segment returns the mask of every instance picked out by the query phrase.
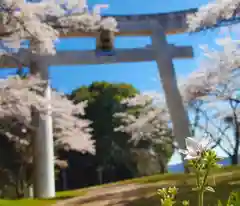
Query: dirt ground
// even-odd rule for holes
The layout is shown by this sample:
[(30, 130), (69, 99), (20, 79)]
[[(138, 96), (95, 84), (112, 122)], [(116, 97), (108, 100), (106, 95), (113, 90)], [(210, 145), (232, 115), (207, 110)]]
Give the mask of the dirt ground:
[(58, 202), (53, 206), (124, 206), (128, 204), (130, 202), (134, 200), (139, 198), (141, 196), (147, 197), (146, 192), (146, 191), (150, 191), (151, 194), (155, 192), (159, 187), (163, 187), (171, 185), (173, 185), (176, 183), (175, 181), (171, 183), (168, 180), (168, 183), (161, 182), (160, 184), (152, 183), (154, 184), (134, 184), (106, 186), (105, 188), (97, 188), (93, 189), (90, 191), (85, 195), (80, 197), (76, 197), (71, 199)]
[[(92, 189), (94, 190), (90, 191), (85, 195), (81, 197), (77, 197), (67, 200), (58, 202), (55, 206), (105, 206), (109, 206), (114, 205), (119, 206), (124, 204), (117, 204), (119, 203), (128, 196), (131, 196), (132, 199), (132, 192), (137, 190), (137, 189), (141, 188), (141, 186), (137, 184), (131, 184), (131, 185), (111, 186), (104, 188)], [(126, 196), (125, 197), (126, 194), (130, 194)]]

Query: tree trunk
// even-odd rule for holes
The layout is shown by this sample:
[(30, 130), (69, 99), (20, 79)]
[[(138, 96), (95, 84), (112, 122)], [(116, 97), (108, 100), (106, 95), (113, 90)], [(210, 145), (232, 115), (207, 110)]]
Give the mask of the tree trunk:
[(238, 157), (240, 142), (240, 130), (239, 126), (238, 117), (235, 111), (234, 110), (233, 118), (234, 116), (234, 121), (235, 137), (234, 135), (235, 139), (235, 143), (234, 152), (231, 158), (232, 164), (233, 165), (237, 165), (238, 163)]
[(231, 157), (231, 164), (233, 165), (237, 165), (238, 163), (238, 152), (239, 148), (238, 150), (239, 146), (239, 140), (236, 140), (236, 145), (235, 146), (233, 155)]
[(167, 173), (168, 171), (167, 167), (167, 163), (163, 160), (160, 159), (159, 161), (160, 169), (160, 173), (163, 174)]
[(238, 164), (238, 156), (240, 143), (239, 130), (239, 129), (236, 125), (235, 131), (236, 129), (235, 134), (235, 140), (234, 155), (233, 153), (231, 160), (232, 158), (232, 165), (234, 165)]
[(234, 153), (231, 157), (231, 164), (233, 165), (237, 165), (238, 163), (238, 154), (236, 154)]
[(16, 181), (16, 195), (18, 199), (24, 198), (25, 186), (25, 166), (26, 165), (22, 164), (19, 169)]
[(17, 180), (16, 188), (14, 189), (16, 189), (16, 193), (17, 199), (25, 198), (24, 197), (24, 189), (23, 185), (22, 180)]
[(240, 143), (240, 130), (239, 126), (238, 117), (236, 110), (239, 103), (240, 102), (230, 99), (229, 102), (231, 107), (233, 111), (232, 121), (232, 125), (234, 130), (234, 138), (235, 142), (233, 154), (231, 157), (231, 161), (232, 165), (237, 165), (238, 163), (238, 155)]
[(187, 161), (181, 154), (182, 164), (183, 162), (184, 172), (185, 174), (189, 174), (190, 173), (190, 169), (188, 165)]

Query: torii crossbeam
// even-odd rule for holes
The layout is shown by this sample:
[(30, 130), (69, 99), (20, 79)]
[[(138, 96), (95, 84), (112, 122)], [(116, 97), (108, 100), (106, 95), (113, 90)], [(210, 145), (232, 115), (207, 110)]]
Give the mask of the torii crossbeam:
[[(96, 56), (95, 50), (85, 51), (60, 51), (54, 56), (42, 56), (42, 60), (46, 61), (55, 66), (66, 65), (85, 65), (92, 64), (90, 65), (99, 64), (113, 64), (117, 63), (138, 62), (155, 61), (156, 59), (155, 55), (155, 51), (151, 46), (143, 48), (123, 49), (116, 49), (114, 52), (114, 56)], [(193, 51), (191, 46), (177, 46), (170, 44), (169, 47), (169, 53), (172, 58), (180, 59), (193, 58)], [(18, 59), (20, 59), (22, 64), (28, 66), (31, 64), (31, 58), (33, 55), (28, 53), (27, 50), (22, 49), (15, 57)], [(0, 68), (16, 68), (16, 62), (10, 57), (5, 56), (0, 63)]]
[[(119, 32), (116, 32), (115, 36), (150, 36), (152, 33), (152, 31), (150, 23), (152, 21), (156, 21), (160, 26), (161, 24), (162, 28), (167, 35), (174, 34), (182, 33), (186, 32), (187, 26), (186, 19), (186, 15), (195, 13), (197, 11), (196, 7), (191, 9), (181, 11), (164, 13), (153, 14), (129, 15), (108, 15), (104, 17), (106, 17), (110, 16), (115, 18), (118, 24), (118, 26)], [(74, 31), (75, 32), (70, 32), (66, 34), (62, 33), (61, 36), (62, 38), (79, 37), (87, 37), (92, 36), (92, 37), (96, 36), (96, 33), (88, 33), (84, 32)]]

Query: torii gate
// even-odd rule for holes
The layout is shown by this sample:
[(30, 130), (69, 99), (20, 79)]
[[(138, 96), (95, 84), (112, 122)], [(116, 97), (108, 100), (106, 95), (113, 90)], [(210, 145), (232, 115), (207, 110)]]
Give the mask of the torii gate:
[[(189, 122), (187, 114), (185, 111), (177, 85), (176, 76), (172, 60), (174, 58), (193, 58), (193, 54), (192, 47), (188, 46), (180, 46), (169, 45), (166, 39), (166, 35), (171, 34), (175, 34), (185, 32), (187, 28), (186, 19), (186, 15), (197, 11), (197, 9), (192, 9), (176, 12), (146, 15), (112, 16), (117, 20), (119, 32), (116, 33), (117, 36), (150, 36), (152, 41), (151, 45), (145, 48), (123, 49), (115, 49), (115, 56), (105, 56), (97, 57), (94, 51), (60, 51), (54, 56), (44, 56), (38, 57), (32, 55), (30, 59), (28, 53), (23, 50), (19, 52), (19, 56), (25, 65), (32, 65), (30, 61), (34, 60), (36, 66), (41, 68), (43, 79), (48, 80), (48, 67), (51, 65), (65, 65), (88, 64), (104, 64), (126, 62), (156, 61), (159, 73), (165, 94), (166, 99), (173, 125), (174, 133), (180, 147), (185, 149), (185, 137), (190, 136)], [(35, 146), (35, 168), (35, 196), (39, 198), (49, 198), (55, 196), (54, 161), (53, 141), (52, 118), (48, 113), (39, 123), (39, 128)], [(61, 34), (61, 38), (82, 37), (96, 37), (97, 33), (72, 32), (67, 34)], [(16, 67), (15, 63), (11, 59), (6, 57), (1, 63), (0, 67)], [(51, 89), (49, 84), (44, 94), (46, 98), (51, 98)]]

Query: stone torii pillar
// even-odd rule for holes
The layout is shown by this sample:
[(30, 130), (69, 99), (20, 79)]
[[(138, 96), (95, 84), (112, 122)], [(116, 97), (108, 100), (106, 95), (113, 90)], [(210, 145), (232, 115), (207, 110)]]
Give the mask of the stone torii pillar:
[(151, 22), (152, 30), (151, 41), (152, 39), (152, 47), (155, 51), (155, 56), (162, 85), (165, 95), (166, 101), (172, 121), (174, 134), (179, 147), (185, 150), (185, 138), (191, 136), (189, 125), (189, 119), (184, 107), (183, 103), (177, 83), (176, 74), (174, 68), (171, 54), (169, 51), (169, 47), (167, 41), (166, 36), (163, 29), (159, 23), (153, 21)]
[(33, 75), (39, 73), (41, 78), (47, 82), (44, 89), (42, 96), (46, 99), (48, 104), (46, 113), (40, 115), (37, 111), (35, 118), (38, 118), (37, 125), (38, 128), (36, 132), (35, 136), (33, 140), (33, 147), (34, 155), (33, 153), (34, 169), (34, 176), (33, 180), (34, 196), (36, 198), (51, 198), (55, 197), (55, 182), (54, 159), (54, 153), (53, 130), (53, 126), (50, 100), (51, 102), (51, 89), (50, 85), (48, 67), (49, 67), (49, 63), (47, 59), (43, 57), (39, 56), (31, 56), (30, 71)]

